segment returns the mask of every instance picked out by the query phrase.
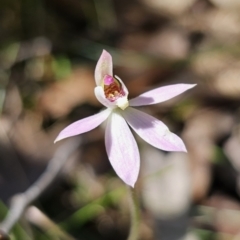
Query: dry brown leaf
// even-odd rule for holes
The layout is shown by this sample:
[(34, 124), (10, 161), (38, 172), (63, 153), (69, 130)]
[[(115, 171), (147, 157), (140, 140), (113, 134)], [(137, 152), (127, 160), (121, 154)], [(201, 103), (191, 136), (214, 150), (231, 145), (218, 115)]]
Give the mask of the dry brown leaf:
[(72, 108), (80, 104), (90, 102), (88, 103), (98, 104), (94, 94), (95, 80), (94, 82), (93, 69), (84, 67), (79, 67), (73, 71), (73, 72), (68, 78), (61, 81), (55, 83), (50, 86), (40, 95), (39, 100), (39, 107), (44, 114), (47, 114), (55, 118), (61, 117), (69, 113)]
[(156, 0), (142, 0), (143, 3), (151, 9), (156, 12), (163, 12), (172, 14), (177, 15), (182, 13), (188, 9), (195, 1), (196, 0), (180, 0), (182, 1), (176, 0), (170, 0), (172, 1), (166, 0), (160, 0), (162, 1)]
[(190, 156), (191, 162), (192, 174), (193, 198), (198, 201), (207, 195), (208, 189), (210, 185), (211, 177), (211, 161), (214, 154), (214, 149), (216, 140), (224, 136), (231, 131), (233, 123), (233, 117), (229, 114), (211, 109), (203, 109), (203, 110), (196, 112), (194, 116), (187, 123), (186, 127), (184, 131), (184, 139)]

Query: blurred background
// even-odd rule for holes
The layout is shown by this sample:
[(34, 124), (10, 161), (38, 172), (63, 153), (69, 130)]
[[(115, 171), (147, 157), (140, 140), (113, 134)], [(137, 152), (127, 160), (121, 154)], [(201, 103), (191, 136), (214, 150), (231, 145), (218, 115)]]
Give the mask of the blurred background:
[[(36, 181), (43, 172), (56, 150), (65, 144), (68, 140), (53, 144), (54, 139), (63, 128), (74, 121), (98, 112), (102, 107), (94, 95), (94, 68), (103, 48), (112, 53), (114, 64), (114, 73), (124, 81), (130, 91), (130, 98), (156, 87), (179, 83), (199, 84), (195, 88), (169, 101), (140, 109), (160, 119), (169, 126), (170, 130), (183, 138), (188, 150), (188, 154), (163, 152), (152, 147), (137, 137), (141, 155), (141, 171), (136, 187), (141, 205), (140, 240), (240, 240), (240, 52), (240, 0), (234, 0), (87, 0), (9, 0), (0, 2), (0, 201), (0, 220), (4, 219), (11, 199), (15, 194), (23, 192)], [(128, 199), (123, 182), (117, 177), (108, 160), (104, 144), (104, 130), (100, 127), (82, 136), (81, 145), (67, 161), (60, 175), (23, 216), (11, 234), (12, 239), (22, 240), (37, 239), (123, 240), (127, 238), (130, 223)]]

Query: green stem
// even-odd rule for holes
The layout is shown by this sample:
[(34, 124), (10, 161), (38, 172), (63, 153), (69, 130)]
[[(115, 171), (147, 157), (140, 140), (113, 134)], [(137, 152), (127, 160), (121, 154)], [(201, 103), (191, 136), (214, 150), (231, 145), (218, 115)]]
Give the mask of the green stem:
[(135, 189), (128, 187), (129, 198), (130, 206), (131, 223), (129, 235), (127, 239), (128, 240), (137, 240), (139, 235), (139, 230), (140, 216), (140, 212), (138, 200), (137, 195)]

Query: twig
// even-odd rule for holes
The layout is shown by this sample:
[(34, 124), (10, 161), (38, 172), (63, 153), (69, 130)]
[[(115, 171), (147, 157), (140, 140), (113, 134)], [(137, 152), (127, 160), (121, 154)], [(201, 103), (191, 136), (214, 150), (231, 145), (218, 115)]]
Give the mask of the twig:
[[(23, 193), (16, 195), (12, 198), (9, 211), (6, 217), (0, 225), (0, 231), (8, 235), (13, 227), (18, 221), (28, 206), (41, 195), (44, 191), (55, 179), (61, 170), (66, 161), (70, 156), (80, 145), (81, 141), (75, 138), (69, 140), (63, 145), (59, 147), (53, 157), (50, 161), (46, 169), (36, 182), (31, 186)], [(0, 237), (1, 240), (1, 234)]]
[(64, 231), (55, 223), (50, 219), (42, 212), (38, 208), (34, 206), (31, 206), (27, 208), (24, 216), (25, 216), (29, 223), (34, 224), (34, 225), (41, 229), (48, 234), (48, 235), (53, 237), (53, 239), (70, 240), (74, 240), (74, 238)]

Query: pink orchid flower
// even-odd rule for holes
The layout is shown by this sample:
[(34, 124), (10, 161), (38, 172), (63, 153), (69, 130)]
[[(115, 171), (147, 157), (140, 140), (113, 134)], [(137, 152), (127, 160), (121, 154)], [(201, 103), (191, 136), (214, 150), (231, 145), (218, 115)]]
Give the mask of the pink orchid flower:
[(143, 139), (154, 147), (167, 151), (180, 151), (187, 152), (186, 148), (181, 138), (169, 131), (168, 127), (162, 122), (151, 116), (131, 107), (149, 105), (162, 102), (170, 99), (180, 94), (189, 89), (193, 88), (197, 84), (178, 84), (162, 87), (146, 92), (135, 98), (128, 100), (128, 90), (122, 81), (118, 76), (113, 77), (113, 72), (112, 57), (107, 51), (103, 50), (95, 69), (95, 76), (96, 86), (94, 91), (97, 99), (107, 108), (99, 113), (75, 122), (63, 129), (55, 140), (55, 142), (66, 138), (87, 132), (95, 128), (108, 119), (105, 134), (105, 143), (107, 152), (111, 165), (119, 177), (127, 184), (133, 187), (138, 177), (140, 166), (140, 157), (138, 147), (129, 126)]

